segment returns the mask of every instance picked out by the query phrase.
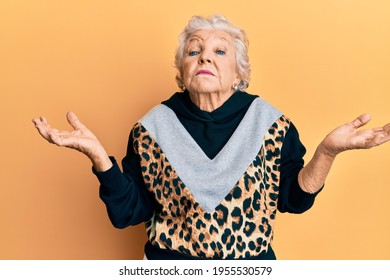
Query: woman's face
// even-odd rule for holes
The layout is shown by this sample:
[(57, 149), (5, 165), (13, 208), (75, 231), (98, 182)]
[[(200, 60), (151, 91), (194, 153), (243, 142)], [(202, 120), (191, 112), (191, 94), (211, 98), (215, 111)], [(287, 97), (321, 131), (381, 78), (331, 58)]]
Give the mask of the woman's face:
[(239, 79), (236, 67), (236, 57), (233, 39), (230, 34), (222, 30), (214, 29), (207, 29), (194, 32), (187, 42), (185, 48), (185, 52), (183, 57), (182, 76), (185, 87), (192, 93), (208, 93), (231, 94), (233, 91), (233, 84), (238, 83)]

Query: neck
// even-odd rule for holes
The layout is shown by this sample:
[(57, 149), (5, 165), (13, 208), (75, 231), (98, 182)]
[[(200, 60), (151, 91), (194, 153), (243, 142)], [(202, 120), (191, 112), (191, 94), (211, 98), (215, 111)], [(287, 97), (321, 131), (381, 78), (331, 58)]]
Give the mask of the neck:
[(200, 109), (204, 111), (211, 112), (223, 105), (232, 95), (234, 92), (234, 90), (232, 90), (227, 93), (193, 93), (189, 92), (189, 95), (192, 102)]

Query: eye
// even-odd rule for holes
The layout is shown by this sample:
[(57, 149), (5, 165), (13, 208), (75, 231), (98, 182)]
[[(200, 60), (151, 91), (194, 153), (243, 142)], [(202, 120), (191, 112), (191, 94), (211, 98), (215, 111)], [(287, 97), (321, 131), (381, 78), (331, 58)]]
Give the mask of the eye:
[(199, 52), (195, 51), (191, 51), (190, 53), (189, 51), (189, 56), (194, 56), (199, 54)]
[(215, 52), (219, 55), (225, 55), (226, 52), (222, 50), (218, 50)]

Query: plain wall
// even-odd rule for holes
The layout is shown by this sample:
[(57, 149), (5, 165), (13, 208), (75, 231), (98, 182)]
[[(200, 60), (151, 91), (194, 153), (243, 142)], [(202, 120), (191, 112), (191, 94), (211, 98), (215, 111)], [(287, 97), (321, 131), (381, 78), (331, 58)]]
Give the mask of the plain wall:
[[(91, 164), (86, 157), (74, 151), (48, 144), (38, 134), (30, 119), (45, 114), (53, 127), (70, 130), (65, 117), (66, 111), (73, 111), (98, 137), (109, 153), (120, 161), (125, 154), (128, 135), (133, 124), (153, 106), (168, 98), (178, 89), (175, 83), (174, 55), (178, 35), (192, 15), (224, 14), (247, 32), (250, 42), (250, 60), (252, 67), (252, 78), (248, 92), (262, 96), (290, 117), (297, 127), (308, 151), (305, 160), (310, 159), (320, 141), (332, 129), (368, 111), (374, 117), (368, 127), (381, 126), (390, 120), (389, 106), (390, 102), (390, 2), (385, 0), (275, 1), (172, 1), (101, 1), (1, 0), (0, 5), (0, 114), (1, 123), (0, 259), (141, 259), (146, 236), (143, 224), (118, 231), (111, 225), (104, 206), (98, 196), (99, 183), (91, 171)], [(274, 244), (279, 259), (390, 259), (390, 190), (389, 185), (390, 143), (371, 150), (346, 152), (338, 157), (323, 190), (312, 209), (301, 215), (277, 214)]]

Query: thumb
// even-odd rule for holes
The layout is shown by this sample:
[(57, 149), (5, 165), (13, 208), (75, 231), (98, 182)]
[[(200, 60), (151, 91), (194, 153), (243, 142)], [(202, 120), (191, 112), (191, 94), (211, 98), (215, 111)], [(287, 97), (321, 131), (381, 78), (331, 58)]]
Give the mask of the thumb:
[(68, 112), (66, 116), (69, 123), (75, 130), (79, 130), (85, 128), (85, 127), (79, 120), (75, 113), (71, 112)]
[(358, 117), (350, 123), (354, 128), (358, 128), (363, 126), (367, 124), (371, 119), (371, 115), (367, 113), (366, 113), (364, 114), (363, 114)]

